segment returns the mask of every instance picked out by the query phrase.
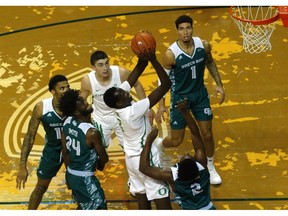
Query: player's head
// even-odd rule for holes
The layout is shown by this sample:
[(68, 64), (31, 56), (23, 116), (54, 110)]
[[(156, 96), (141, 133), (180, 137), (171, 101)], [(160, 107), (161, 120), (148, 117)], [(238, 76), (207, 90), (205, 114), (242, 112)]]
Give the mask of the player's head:
[(93, 52), (90, 58), (90, 62), (92, 66), (95, 66), (96, 61), (100, 60), (101, 59), (108, 59), (108, 55), (103, 51), (97, 51)]
[(68, 80), (65, 76), (61, 75), (57, 75), (53, 76), (50, 80), (48, 85), (50, 93), (52, 90), (55, 90), (55, 88), (59, 82), (68, 82)]
[(86, 116), (92, 113), (93, 111), (93, 109), (87, 102), (81, 95), (80, 97), (80, 91), (75, 89), (70, 89), (70, 90), (64, 93), (59, 102), (59, 109), (62, 111), (64, 116)]
[(196, 162), (193, 157), (190, 154), (186, 154), (188, 155), (183, 156), (178, 164), (178, 179), (181, 181), (187, 181), (189, 182), (195, 180), (199, 175), (199, 171)]
[(106, 105), (111, 108), (115, 108), (118, 109), (126, 107), (130, 105), (131, 105), (132, 98), (129, 92), (117, 87), (111, 87), (104, 93), (103, 98)]
[(176, 20), (175, 23), (176, 29), (178, 29), (180, 24), (185, 23), (189, 23), (191, 26), (192, 28), (193, 24), (193, 19), (190, 17), (186, 15), (181, 15), (183, 16), (179, 16)]

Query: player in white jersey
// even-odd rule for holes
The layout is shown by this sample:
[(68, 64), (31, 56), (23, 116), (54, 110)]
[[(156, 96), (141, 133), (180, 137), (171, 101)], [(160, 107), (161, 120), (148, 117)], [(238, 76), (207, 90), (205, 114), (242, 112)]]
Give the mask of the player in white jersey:
[[(132, 98), (129, 92), (149, 62), (143, 58), (139, 58), (137, 65), (124, 83), (120, 87), (113, 87), (107, 90), (104, 94), (104, 101), (110, 108), (116, 108), (116, 112), (122, 128), (124, 137), (124, 145), (125, 159), (131, 183), (130, 192), (135, 194), (138, 204), (138, 209), (151, 209), (151, 201), (154, 201), (157, 209), (171, 209), (169, 187), (166, 182), (150, 178), (139, 171), (140, 154), (141, 154), (147, 136), (151, 130), (151, 127), (146, 117), (146, 112), (160, 100), (170, 88), (172, 84), (168, 76), (160, 64), (157, 60), (155, 53), (148, 52), (144, 54), (154, 67), (161, 82), (160, 86), (152, 91), (147, 98), (140, 100), (136, 102), (132, 102)], [(151, 162), (157, 166), (161, 166), (159, 151), (155, 148), (162, 144), (162, 140), (157, 140), (157, 145), (156, 142), (151, 152)]]
[[(106, 90), (112, 87), (118, 87), (129, 77), (130, 71), (122, 67), (110, 65), (108, 56), (105, 52), (101, 51), (95, 51), (91, 56), (90, 61), (93, 70), (84, 77), (81, 82), (81, 94), (83, 98), (87, 100), (88, 96), (92, 94), (92, 104), (94, 111), (92, 114), (92, 122), (95, 127), (99, 130), (102, 136), (103, 141), (103, 145), (107, 148), (111, 143), (111, 135), (114, 130), (117, 137), (119, 141), (119, 143), (123, 148), (123, 138), (122, 131), (116, 118), (115, 113), (115, 109), (110, 108), (104, 103), (103, 99), (103, 95)], [(146, 95), (141, 83), (137, 81), (134, 87), (139, 99), (142, 99), (146, 97)], [(153, 116), (152, 112), (148, 112), (147, 115), (152, 125), (153, 120)]]

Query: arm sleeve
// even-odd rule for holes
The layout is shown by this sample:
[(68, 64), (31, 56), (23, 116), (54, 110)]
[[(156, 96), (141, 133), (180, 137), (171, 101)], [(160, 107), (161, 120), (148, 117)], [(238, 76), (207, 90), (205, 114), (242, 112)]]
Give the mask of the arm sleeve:
[(130, 92), (131, 88), (130, 84), (126, 81), (125, 81), (120, 85), (120, 89), (121, 87), (122, 89)]

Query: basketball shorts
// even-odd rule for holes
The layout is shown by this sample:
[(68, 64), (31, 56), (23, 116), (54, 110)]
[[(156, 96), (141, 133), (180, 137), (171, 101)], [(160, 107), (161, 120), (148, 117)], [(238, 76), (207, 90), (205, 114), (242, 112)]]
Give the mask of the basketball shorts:
[(183, 100), (187, 97), (188, 108), (192, 113), (194, 117), (197, 121), (209, 121), (213, 119), (213, 115), (212, 110), (210, 104), (210, 99), (208, 93), (208, 92), (205, 86), (203, 86), (203, 87), (191, 94), (180, 95), (175, 93), (171, 93), (170, 108), (170, 124), (171, 128), (177, 130), (185, 128), (187, 124), (185, 120), (182, 115), (175, 106), (176, 105), (178, 101)]
[(111, 136), (113, 132), (114, 131), (118, 139), (120, 145), (123, 149), (123, 135), (122, 130), (116, 117), (109, 117), (111, 116), (101, 118), (101, 119), (97, 117), (97, 119), (94, 115), (92, 119), (92, 124), (98, 129), (101, 134), (102, 138), (102, 142), (105, 148), (109, 148), (108, 147), (112, 142)]
[(57, 174), (63, 163), (62, 150), (63, 149), (57, 150), (48, 145), (45, 145), (44, 149), (43, 150), (39, 165), (37, 170), (37, 174), (38, 178), (43, 179), (52, 179)]
[[(137, 193), (140, 194), (146, 194), (148, 201), (158, 199), (165, 198), (169, 196), (169, 187), (167, 183), (163, 181), (157, 180), (149, 177), (145, 175), (139, 171), (140, 157), (140, 155), (136, 156), (129, 156), (125, 155), (125, 159), (126, 165), (128, 171), (130, 184), (130, 193), (133, 194)], [(150, 162), (152, 166), (162, 167), (161, 162), (161, 154), (154, 143), (160, 140), (156, 139), (152, 145), (151, 150)], [(162, 143), (162, 138), (161, 141)]]
[(73, 197), (78, 204), (79, 204), (82, 210), (90, 210), (103, 209), (107, 209), (107, 203), (104, 192), (101, 186), (99, 181), (96, 177), (95, 175), (82, 177), (83, 176), (78, 176), (71, 174), (67, 171), (66, 174), (66, 180), (69, 185), (71, 188)]

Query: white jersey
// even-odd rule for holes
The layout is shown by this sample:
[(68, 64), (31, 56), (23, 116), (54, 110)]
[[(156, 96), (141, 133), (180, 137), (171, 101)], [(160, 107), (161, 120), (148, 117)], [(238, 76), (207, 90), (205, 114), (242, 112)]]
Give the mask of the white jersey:
[[(131, 106), (126, 107), (122, 109), (116, 109), (117, 116), (120, 122), (120, 125), (123, 131), (124, 141), (124, 151), (127, 156), (133, 156), (140, 155), (142, 151), (146, 141), (147, 136), (151, 130), (151, 126), (147, 118), (146, 113), (150, 106), (150, 102), (148, 98), (146, 98), (135, 102), (133, 102)], [(127, 91), (131, 90), (130, 84), (126, 81), (119, 87)]]
[(118, 66), (110, 66), (110, 67), (112, 71), (112, 75), (110, 84), (106, 86), (101, 85), (97, 80), (95, 75), (95, 71), (91, 71), (88, 75), (91, 84), (92, 92), (92, 106), (94, 110), (92, 114), (92, 118), (96, 121), (102, 120), (103, 117), (107, 118), (111, 117), (115, 117), (115, 109), (113, 109), (109, 107), (104, 103), (103, 96), (106, 90), (112, 87), (120, 87), (121, 83), (119, 68)]

